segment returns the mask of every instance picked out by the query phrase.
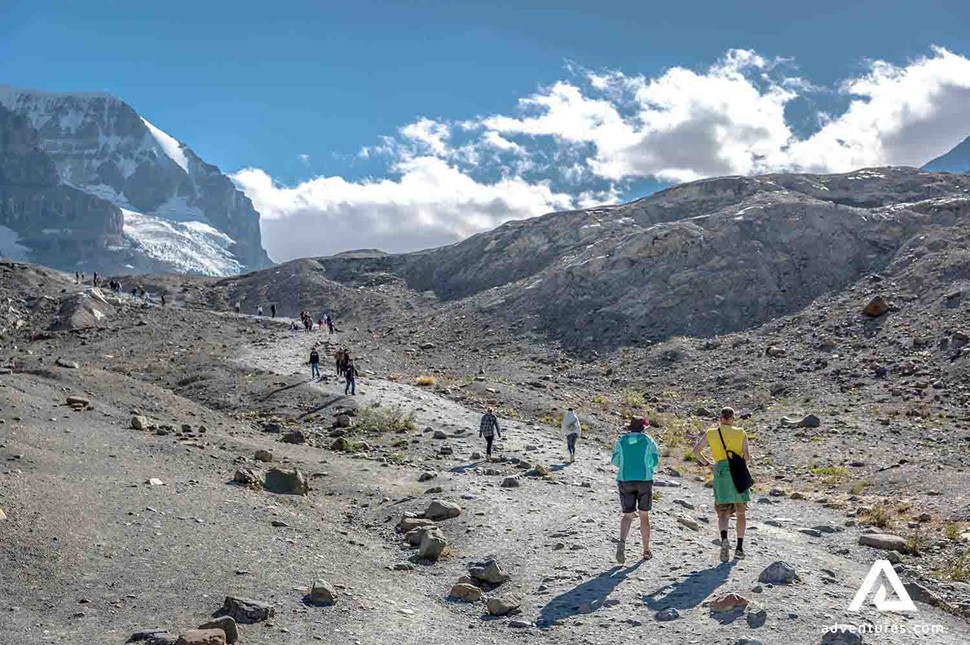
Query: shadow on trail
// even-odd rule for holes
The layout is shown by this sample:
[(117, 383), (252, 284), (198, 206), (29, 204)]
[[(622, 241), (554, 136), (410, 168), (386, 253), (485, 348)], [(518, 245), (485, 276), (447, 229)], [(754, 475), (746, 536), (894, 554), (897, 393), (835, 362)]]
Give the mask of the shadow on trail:
[(301, 414), (296, 418), (301, 419), (317, 413), (330, 407), (338, 402), (348, 398), (348, 395), (332, 395), (328, 400)]
[(289, 390), (309, 383), (309, 381), (302, 380), (295, 383), (288, 385), (282, 387), (272, 391), (265, 395), (261, 400), (265, 401), (271, 398), (276, 395)]
[(726, 582), (732, 568), (732, 563), (724, 563), (715, 567), (691, 573), (678, 581), (665, 585), (652, 593), (643, 595), (643, 603), (651, 609), (657, 611), (668, 608), (683, 610), (694, 608), (700, 604), (718, 588)]
[(602, 607), (610, 594), (632, 573), (638, 569), (643, 561), (639, 561), (628, 567), (615, 566), (592, 579), (582, 583), (552, 599), (541, 609), (537, 623), (544, 626), (548, 626), (567, 618), (581, 614), (588, 614), (596, 611)]

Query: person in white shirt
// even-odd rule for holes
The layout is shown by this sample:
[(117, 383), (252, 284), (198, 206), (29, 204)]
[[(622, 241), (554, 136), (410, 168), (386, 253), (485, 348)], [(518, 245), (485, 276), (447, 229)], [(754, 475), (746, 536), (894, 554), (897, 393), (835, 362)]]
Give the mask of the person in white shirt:
[(562, 431), (566, 440), (569, 454), (570, 463), (575, 461), (576, 444), (577, 440), (581, 433), (581, 425), (578, 417), (572, 408), (569, 408), (563, 418), (562, 423)]

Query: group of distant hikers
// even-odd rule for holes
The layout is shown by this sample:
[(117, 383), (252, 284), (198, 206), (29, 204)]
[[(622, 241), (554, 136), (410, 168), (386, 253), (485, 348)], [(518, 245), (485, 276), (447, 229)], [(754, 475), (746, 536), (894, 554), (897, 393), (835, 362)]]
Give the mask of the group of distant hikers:
[[(356, 395), (356, 384), (359, 373), (358, 369), (349, 351), (342, 349), (336, 352), (334, 356), (336, 373), (339, 378), (343, 378), (345, 383), (345, 394)], [(322, 378), (319, 368), (320, 360), (319, 353), (315, 347), (310, 350), (309, 362), (311, 369), (311, 379), (321, 380)]]
[[(729, 523), (732, 515), (736, 517), (736, 538), (734, 559), (745, 558), (743, 544), (746, 525), (746, 507), (750, 499), (750, 489), (754, 482), (749, 472), (750, 458), (748, 438), (745, 430), (735, 425), (735, 410), (726, 406), (720, 412), (718, 425), (702, 434), (693, 446), (693, 455), (698, 464), (713, 471), (712, 483), (719, 536), (720, 561), (730, 561)], [(633, 416), (614, 444), (611, 462), (617, 469), (616, 478), (621, 509), (620, 532), (616, 550), (616, 560), (620, 565), (626, 562), (626, 542), (634, 520), (639, 517), (643, 561), (653, 557), (650, 545), (651, 530), (649, 513), (652, 509), (654, 474), (661, 460), (657, 442), (645, 432), (648, 425), (644, 418)], [(491, 461), (494, 439), (503, 435), (493, 408), (487, 408), (480, 421), (479, 436), (485, 440), (486, 460)], [(563, 416), (561, 427), (571, 463), (575, 461), (576, 444), (581, 432), (581, 424), (574, 410), (570, 407)]]
[[(326, 314), (314, 324), (313, 318), (308, 311), (300, 311), (300, 317), (304, 332), (309, 333), (315, 329), (322, 330), (325, 326), (331, 335), (339, 331), (334, 320), (330, 314)], [(292, 329), (297, 329), (294, 322)]]

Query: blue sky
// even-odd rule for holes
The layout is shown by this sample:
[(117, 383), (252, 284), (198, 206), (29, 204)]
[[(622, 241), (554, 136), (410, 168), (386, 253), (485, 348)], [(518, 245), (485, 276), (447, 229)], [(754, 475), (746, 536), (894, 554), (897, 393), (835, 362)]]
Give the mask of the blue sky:
[[(534, 215), (543, 210), (638, 197), (664, 184), (716, 174), (795, 170), (840, 170), (873, 162), (912, 163), (956, 143), (970, 126), (958, 112), (970, 43), (970, 3), (962, 2), (644, 2), (324, 2), (170, 2), (0, 0), (0, 84), (55, 90), (106, 90), (124, 99), (147, 118), (229, 173), (251, 169), (237, 179), (272, 223), (264, 225), (274, 258), (308, 253), (308, 247), (286, 242), (292, 228), (313, 251), (379, 244), (399, 250), (456, 239), (509, 218)], [(914, 86), (925, 87), (929, 101), (951, 101), (925, 112), (920, 123), (902, 122), (871, 139), (849, 142), (837, 132), (809, 141), (825, 124), (843, 117), (854, 101), (883, 106), (842, 124), (847, 132), (894, 114), (893, 101), (905, 103)], [(559, 117), (541, 123), (529, 118), (558, 110)], [(321, 227), (327, 234), (312, 242), (305, 237)], [(340, 229), (348, 217), (367, 225)], [(927, 122), (945, 123), (929, 132)]]

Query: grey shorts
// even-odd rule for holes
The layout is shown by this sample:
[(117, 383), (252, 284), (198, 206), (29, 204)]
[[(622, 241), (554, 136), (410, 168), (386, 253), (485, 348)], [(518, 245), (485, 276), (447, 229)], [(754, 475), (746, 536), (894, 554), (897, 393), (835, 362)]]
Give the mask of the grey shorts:
[(623, 513), (633, 513), (638, 510), (643, 512), (652, 510), (652, 493), (653, 481), (619, 481), (618, 485), (621, 507)]

